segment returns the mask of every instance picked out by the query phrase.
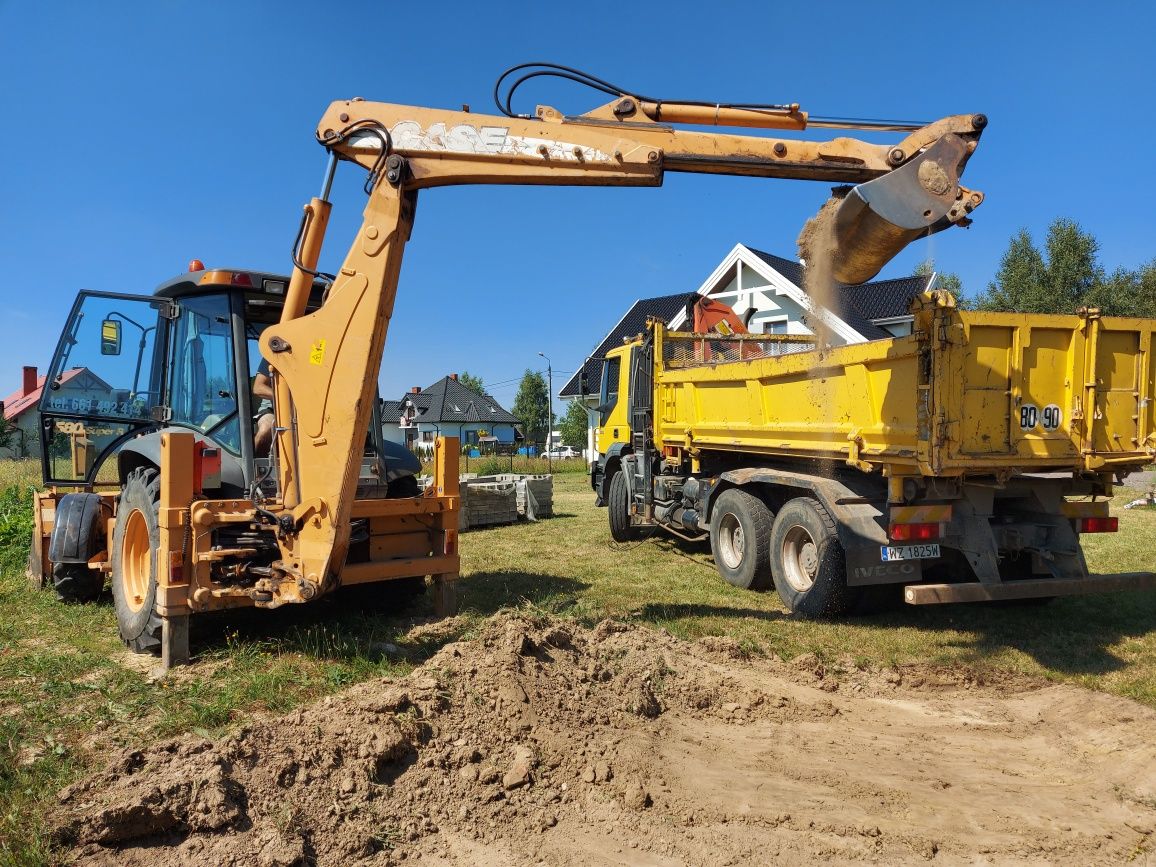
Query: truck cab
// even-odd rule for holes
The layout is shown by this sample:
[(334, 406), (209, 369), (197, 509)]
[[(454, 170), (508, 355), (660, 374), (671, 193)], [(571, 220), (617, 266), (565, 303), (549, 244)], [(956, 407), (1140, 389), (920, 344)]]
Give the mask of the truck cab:
[(596, 458), (591, 465), (591, 486), (595, 492), (597, 505), (604, 506), (608, 500), (610, 480), (620, 466), (623, 453), (628, 452), (631, 440), (630, 417), (630, 374), (635, 356), (642, 340), (634, 340), (608, 351), (602, 361), (601, 382), (597, 412), (598, 424), (594, 432), (594, 446)]

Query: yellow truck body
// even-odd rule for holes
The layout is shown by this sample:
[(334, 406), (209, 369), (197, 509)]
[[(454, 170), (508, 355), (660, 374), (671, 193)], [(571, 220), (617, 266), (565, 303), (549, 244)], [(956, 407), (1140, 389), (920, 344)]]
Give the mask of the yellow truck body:
[(931, 292), (914, 299), (911, 335), (836, 347), (816, 346), (815, 337), (675, 332), (652, 320), (644, 334), (607, 354), (591, 484), (609, 514), (612, 536), (623, 542), (642, 526), (656, 525), (686, 539), (709, 539), (723, 578), (741, 587), (775, 587), (791, 610), (807, 614), (839, 613), (855, 606), (863, 588), (901, 584), (908, 603), (996, 600), (1156, 587), (1156, 574), (1090, 575), (1078, 538), (1084, 533), (1116, 531), (1107, 503), (1118, 479), (1156, 460), (1156, 362), (1152, 351), (1156, 320), (1103, 317), (1094, 309), (1067, 316), (961, 311), (948, 293)]
[(655, 442), (667, 449), (696, 453), (704, 449), (790, 457), (838, 459), (895, 474), (937, 476), (1059, 470), (1086, 473), (1135, 469), (1156, 459), (1156, 421), (1152, 402), (1156, 389), (1156, 361), (1151, 353), (1156, 320), (1101, 317), (1093, 312), (1073, 316), (970, 312), (928, 300), (918, 309), (913, 335), (813, 351), (776, 353), (777, 345), (766, 337), (724, 339), (672, 332), (655, 325)]

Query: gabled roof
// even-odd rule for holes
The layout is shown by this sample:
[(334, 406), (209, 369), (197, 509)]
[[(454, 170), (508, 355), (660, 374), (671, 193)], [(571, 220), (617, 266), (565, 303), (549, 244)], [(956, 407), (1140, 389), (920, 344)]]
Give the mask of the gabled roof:
[[(839, 284), (838, 309), (832, 312), (869, 340), (893, 336), (874, 324), (875, 321), (909, 316), (909, 304), (912, 297), (929, 288), (934, 275), (914, 276), (869, 282), (861, 284)], [(804, 288), (805, 270), (803, 264), (747, 246), (748, 250), (800, 288)]]
[(933, 275), (914, 275), (909, 277), (877, 281), (851, 286), (842, 286), (843, 299), (863, 316), (872, 321), (906, 316), (910, 314), (909, 306), (911, 298), (928, 288)]
[[(47, 375), (40, 375), (37, 380), (36, 388), (27, 395), (22, 394), (22, 389), (14, 392), (3, 400), (4, 418), (9, 421), (13, 421), (27, 411), (38, 406), (47, 379)], [(85, 367), (70, 368), (62, 374), (60, 380), (61, 386), (87, 370)]]
[(597, 347), (580, 371), (576, 372), (558, 393), (558, 397), (574, 397), (579, 395), (579, 376), (585, 372), (586, 394), (596, 394), (600, 392), (601, 382), (602, 360), (608, 350), (622, 345), (625, 339), (644, 332), (647, 318), (655, 318), (667, 323), (697, 297), (697, 292), (684, 292), (677, 294), (638, 300), (610, 331)]
[(773, 268), (799, 288), (803, 288), (805, 270), (800, 262), (791, 260), (753, 248), (748, 245), (744, 245), (752, 253)]
[(385, 415), (388, 410), (393, 412), (393, 421), (398, 421), (402, 401), (409, 400), (417, 408), (418, 414), (415, 421), (419, 423), (458, 423), (517, 424), (519, 419), (502, 407), (489, 395), (477, 393), (450, 376), (446, 376), (416, 394), (408, 394), (400, 401), (386, 401), (383, 407), (383, 421), (390, 421)]

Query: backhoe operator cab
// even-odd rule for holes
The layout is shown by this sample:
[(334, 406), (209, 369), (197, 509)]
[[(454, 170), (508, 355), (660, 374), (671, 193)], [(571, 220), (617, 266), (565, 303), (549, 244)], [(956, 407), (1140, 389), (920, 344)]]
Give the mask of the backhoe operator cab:
[[(277, 474), (270, 471), (270, 459), (254, 455), (255, 414), (260, 403), (251, 390), (261, 359), (257, 343), (264, 329), (279, 319), (288, 277), (245, 271), (196, 269), (162, 284), (151, 297), (83, 291), (75, 302), (53, 360), (41, 405), (43, 478), (49, 484), (123, 483), (135, 469), (160, 466), (160, 433), (171, 430), (191, 431), (209, 454), (203, 488), (228, 498), (275, 492)], [(389, 485), (415, 493), (414, 475), (421, 467), (410, 451), (384, 440), (375, 401), (376, 422), (370, 426), (358, 489), (359, 497), (386, 496)], [(310, 307), (319, 308), (327, 283), (314, 283)]]
[[(165, 438), (174, 433), (193, 434), (191, 463), (192, 490), (219, 500), (261, 505), (279, 498), (276, 458), (253, 453), (258, 401), (251, 389), (262, 359), (257, 343), (263, 331), (281, 318), (287, 277), (249, 271), (205, 270), (195, 261), (194, 269), (161, 285), (151, 297), (82, 291), (76, 300), (53, 359), (40, 407), (43, 474), (46, 484), (72, 488), (67, 494), (52, 488), (39, 496), (29, 573), (42, 584), (51, 583), (62, 599), (79, 603), (97, 598), (111, 572), (122, 635), (134, 651), (156, 651), (161, 633), (155, 596), (166, 589), (150, 578), (157, 549), (157, 494), (161, 483)], [(249, 522), (225, 523), (211, 530), (211, 572), (215, 586), (199, 603), (203, 609), (262, 603), (266, 597), (249, 580), (237, 583), (233, 561), (242, 562), (250, 576), (258, 576), (280, 555), (274, 534), (257, 531)], [(419, 496), (419, 461), (404, 446), (384, 441), (379, 400), (375, 400), (355, 494), (358, 501)], [(346, 563), (367, 563), (372, 559), (370, 518), (354, 518)], [(317, 280), (311, 288), (308, 310), (320, 307), (329, 284)], [(410, 594), (425, 588), (420, 576), (404, 584)]]

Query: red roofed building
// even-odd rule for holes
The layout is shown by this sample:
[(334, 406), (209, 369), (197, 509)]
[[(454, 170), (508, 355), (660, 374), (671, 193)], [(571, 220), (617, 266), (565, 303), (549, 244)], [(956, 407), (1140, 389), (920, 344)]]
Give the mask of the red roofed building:
[[(6, 397), (0, 405), (5, 420), (17, 429), (7, 448), (0, 449), (0, 457), (39, 457), (40, 453), (38, 405), (45, 385), (46, 376), (39, 376), (36, 366), (24, 366), (22, 372), (22, 383), (19, 389)], [(80, 390), (90, 393), (94, 390), (108, 390), (108, 386), (86, 368), (80, 367), (65, 371), (60, 380), (60, 391)]]

